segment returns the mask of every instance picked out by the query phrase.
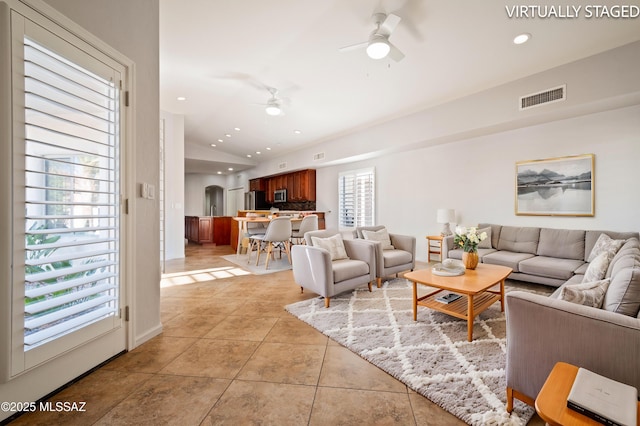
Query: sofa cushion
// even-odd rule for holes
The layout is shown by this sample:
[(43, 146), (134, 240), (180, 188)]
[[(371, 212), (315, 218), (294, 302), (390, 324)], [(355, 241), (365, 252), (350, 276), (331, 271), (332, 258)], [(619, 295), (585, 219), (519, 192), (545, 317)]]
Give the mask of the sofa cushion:
[(600, 235), (604, 233), (613, 239), (622, 240), (627, 240), (631, 238), (639, 239), (640, 237), (639, 232), (624, 232), (602, 231), (586, 231), (585, 240), (585, 256), (584, 258), (586, 262), (594, 246)]
[(626, 240), (615, 240), (603, 233), (599, 237), (589, 255), (587, 261), (590, 262), (594, 260), (599, 254), (603, 253), (607, 253), (612, 259), (624, 243)]
[(491, 246), (492, 248), (496, 248), (498, 247), (499, 239), (502, 227), (501, 225), (491, 224), (480, 223), (479, 225), (478, 223), (478, 228), (485, 228), (490, 227), (491, 229)]
[(365, 275), (369, 273), (369, 265), (363, 261), (352, 259), (343, 259), (332, 262), (332, 264), (334, 283), (339, 283), (347, 280)]
[(515, 272), (520, 272), (519, 266), (520, 262), (531, 258), (535, 255), (528, 253), (519, 253), (502, 250), (496, 252), (485, 255), (482, 259), (483, 263), (500, 265), (509, 267)]
[(583, 279), (583, 283), (592, 282), (602, 280), (607, 272), (608, 267), (610, 262), (609, 253), (603, 252), (590, 262)]
[(482, 228), (478, 229), (477, 234), (480, 235), (483, 233), (486, 233), (486, 237), (485, 239), (480, 241), (478, 245), (478, 248), (490, 249), (492, 248), (491, 243), (491, 227), (485, 227), (487, 228)]
[(383, 250), (391, 250), (395, 247), (391, 244), (391, 240), (388, 232), (386, 228), (382, 228), (382, 229), (375, 231), (365, 229), (361, 231), (364, 239), (374, 241), (381, 242)]
[(571, 230), (561, 229), (541, 228), (538, 245), (537, 254), (543, 256), (568, 259), (578, 259), (582, 260), (584, 256), (585, 236), (585, 231), (581, 230)]
[(503, 226), (500, 232), (500, 236), (497, 248), (499, 250), (503, 250), (518, 253), (525, 253), (536, 254), (540, 232), (540, 228), (528, 227), (521, 227)]
[(412, 262), (412, 257), (411, 253), (403, 250), (396, 249), (394, 250), (384, 250), (383, 255), (384, 267), (387, 268), (406, 264)]
[(565, 285), (561, 287), (558, 299), (596, 308), (601, 308), (605, 294), (610, 283), (610, 279), (597, 280), (599, 281), (585, 283)]
[(580, 275), (584, 275), (589, 266), (589, 263), (585, 263), (587, 262), (584, 263), (574, 271), (574, 273)]
[(636, 260), (640, 263), (640, 242), (637, 238), (628, 239), (619, 250), (609, 264), (608, 270), (605, 277), (610, 277), (614, 271), (627, 267), (632, 266)]
[[(457, 249), (453, 250), (450, 250), (448, 254), (449, 259), (450, 258), (457, 259), (461, 260), (464, 252), (462, 249)], [(478, 250), (478, 254), (480, 261), (488, 254), (497, 252), (497, 250), (495, 249), (485, 249), (479, 248)]]
[(330, 254), (332, 261), (337, 260), (343, 259), (347, 259), (348, 257), (345, 249), (343, 240), (341, 234), (337, 234), (327, 238), (322, 238), (314, 236), (311, 237), (312, 242), (313, 246), (319, 247), (327, 250)]
[(532, 275), (542, 276), (566, 280), (570, 278), (574, 275), (574, 271), (584, 263), (582, 260), (556, 258), (544, 256), (535, 256), (521, 261), (519, 265), (519, 272), (520, 272)]
[(604, 298), (603, 307), (606, 310), (634, 317), (638, 316), (640, 309), (640, 264), (637, 264), (633, 267), (628, 267), (618, 271), (611, 276), (611, 282), (608, 290)]

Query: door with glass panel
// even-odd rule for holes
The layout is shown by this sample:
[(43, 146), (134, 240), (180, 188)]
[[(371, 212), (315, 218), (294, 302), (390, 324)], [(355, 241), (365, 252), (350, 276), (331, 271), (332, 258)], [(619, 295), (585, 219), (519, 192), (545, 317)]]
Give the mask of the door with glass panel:
[(123, 147), (122, 138), (124, 122), (122, 91), (123, 67), (105, 55), (88, 48), (79, 41), (55, 34), (20, 16), (12, 16), (14, 46), (12, 66), (14, 92), (19, 94), (14, 106), (13, 170), (14, 236), (14, 293), (13, 318), (13, 372), (18, 373), (85, 343), (110, 334), (109, 345), (116, 341), (122, 351), (126, 346), (126, 333), (123, 324), (123, 249), (121, 237), (125, 218), (123, 203)]

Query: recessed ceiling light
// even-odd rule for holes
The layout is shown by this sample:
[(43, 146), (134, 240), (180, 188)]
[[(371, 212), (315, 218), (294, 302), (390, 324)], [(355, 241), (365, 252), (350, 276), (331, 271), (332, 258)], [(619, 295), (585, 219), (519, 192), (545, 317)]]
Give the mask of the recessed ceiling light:
[(226, 137), (229, 138), (231, 137), (231, 134), (225, 134)]
[(240, 131), (240, 128), (236, 127), (233, 129), (236, 131)]
[(218, 171), (217, 174), (222, 174), (222, 172), (220, 171)]
[(269, 147), (268, 147), (265, 149), (269, 151), (272, 149)]
[(211, 143), (213, 144), (210, 144), (211, 147), (215, 147), (218, 145)]
[(245, 155), (249, 158), (250, 158), (253, 156), (250, 154)]
[(261, 151), (256, 151), (256, 154), (259, 155), (261, 154)]
[(225, 142), (221, 139), (216, 140), (221, 143)]
[(228, 167), (228, 171), (233, 171), (234, 169), (230, 167), (229, 169)]
[(518, 45), (523, 44), (530, 40), (531, 36), (531, 34), (527, 33), (523, 33), (518, 35), (513, 39), (513, 43)]
[(295, 131), (294, 129), (294, 133), (297, 134), (301, 134), (302, 132), (301, 131), (296, 129)]
[(185, 101), (186, 99), (186, 97), (181, 96), (176, 98), (178, 99), (176, 100), (181, 101)]

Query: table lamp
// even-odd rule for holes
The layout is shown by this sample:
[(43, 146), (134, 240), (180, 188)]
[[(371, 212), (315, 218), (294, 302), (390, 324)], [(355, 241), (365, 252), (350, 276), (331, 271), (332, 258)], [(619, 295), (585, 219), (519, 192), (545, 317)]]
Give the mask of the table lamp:
[(449, 224), (455, 221), (455, 209), (437, 209), (437, 223), (444, 225), (441, 232), (441, 236), (447, 236), (452, 235), (451, 229)]

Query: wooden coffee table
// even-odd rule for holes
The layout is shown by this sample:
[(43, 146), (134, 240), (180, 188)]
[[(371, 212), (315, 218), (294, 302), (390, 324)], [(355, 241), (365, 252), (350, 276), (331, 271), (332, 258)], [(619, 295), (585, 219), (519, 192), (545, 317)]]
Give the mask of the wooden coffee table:
[[(459, 276), (447, 277), (433, 274), (431, 268), (405, 273), (403, 277), (413, 282), (413, 320), (417, 321), (417, 305), (423, 306), (458, 318), (467, 320), (468, 336), (468, 342), (473, 340), (473, 322), (475, 317), (494, 303), (500, 301), (502, 311), (504, 311), (504, 281), (513, 270), (509, 267), (479, 263), (475, 270), (466, 270), (465, 274)], [(435, 300), (443, 292), (454, 292), (464, 296), (448, 305)], [(417, 283), (438, 289), (418, 299), (417, 289)], [(499, 291), (490, 289), (499, 283)]]

